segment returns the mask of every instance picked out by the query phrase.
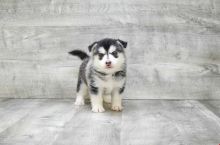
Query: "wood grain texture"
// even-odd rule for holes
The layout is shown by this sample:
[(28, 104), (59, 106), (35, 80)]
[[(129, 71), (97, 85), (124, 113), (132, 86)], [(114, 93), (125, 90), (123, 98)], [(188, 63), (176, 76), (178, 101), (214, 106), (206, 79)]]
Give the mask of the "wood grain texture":
[(212, 145), (219, 144), (220, 128), (220, 118), (219, 113), (220, 111), (219, 100), (212, 101), (178, 100), (123, 100), (124, 110), (123, 112), (115, 112), (111, 111), (105, 106), (107, 111), (104, 113), (92, 113), (89, 105), (82, 106), (78, 107), (73, 105), (73, 99), (6, 99), (0, 102), (0, 112), (1, 116), (0, 121), (0, 145), (36, 145), (40, 144), (47, 145), (127, 145), (149, 145), (167, 144), (178, 145)]
[(132, 144), (139, 145), (144, 145), (149, 144), (153, 145), (164, 144), (180, 145), (179, 144), (187, 145), (189, 144), (198, 145), (202, 144), (206, 145), (218, 144), (220, 139), (216, 136), (220, 136), (220, 125), (219, 127), (220, 120), (219, 116), (216, 115), (197, 101), (190, 100), (184, 101), (174, 101), (152, 100), (144, 101), (142, 100), (136, 101), (126, 101), (126, 108), (123, 113), (122, 116), (121, 141), (122, 140), (121, 144), (126, 145)]
[[(13, 124), (9, 127), (0, 133), (0, 144), (16, 144), (21, 145), (28, 144), (43, 144), (48, 145), (52, 144), (55, 139), (56, 141), (57, 134), (63, 129), (62, 126), (72, 118), (75, 112), (73, 104), (73, 102), (68, 100), (43, 100), (43, 102), (33, 108), (32, 110), (27, 108), (26, 109), (30, 112), (26, 113), (26, 110), (23, 110), (25, 115), (21, 118), (17, 118), (17, 113), (14, 113), (12, 117), (13, 118), (20, 119), (15, 123)], [(37, 103), (42, 101), (42, 99), (38, 100), (34, 100), (34, 102), (38, 102)], [(7, 121), (1, 119), (1, 124), (5, 122), (3, 121)], [(22, 108), (23, 106), (18, 103), (18, 106)], [(10, 107), (13, 107), (13, 103), (12, 106)]]
[(8, 129), (7, 128), (12, 126), (21, 120), (25, 116), (29, 113), (30, 113), (32, 109), (38, 106), (43, 100), (36, 101), (34, 100), (21, 100), (5, 99), (0, 102), (0, 113), (1, 119), (0, 128), (0, 132), (3, 132)]
[(220, 2), (216, 1), (194, 0), (173, 1), (161, 0), (157, 1), (149, 0), (127, 0), (129, 1), (115, 0), (110, 1), (106, 0), (85, 1), (73, 0), (58, 1), (54, 0), (42, 0), (34, 2), (29, 0), (25, 0), (21, 2), (9, 0), (0, 0), (0, 65), (0, 97), (21, 98), (74, 98), (75, 96), (78, 68), (81, 62), (76, 58), (69, 56), (66, 52), (76, 49), (80, 49), (87, 50), (87, 46), (93, 42), (102, 38), (109, 37), (118, 38), (128, 41), (127, 55), (128, 61), (128, 78), (126, 90), (124, 98), (131, 99), (219, 99), (220, 89)]
[(120, 143), (120, 134), (121, 116), (122, 112), (113, 112), (108, 109), (110, 108), (106, 108), (107, 112), (103, 113), (92, 113), (91, 110), (90, 106), (83, 107), (79, 106), (78, 111), (74, 117), (64, 126), (62, 133), (59, 134), (54, 144), (55, 145), (86, 145), (119, 145)]

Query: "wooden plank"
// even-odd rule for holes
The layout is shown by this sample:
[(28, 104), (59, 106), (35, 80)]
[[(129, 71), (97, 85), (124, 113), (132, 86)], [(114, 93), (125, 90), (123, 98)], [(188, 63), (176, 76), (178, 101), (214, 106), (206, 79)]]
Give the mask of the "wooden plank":
[(9, 99), (7, 98), (0, 98), (0, 102), (4, 102), (5, 101)]
[[(73, 99), (68, 99), (60, 100), (52, 99), (48, 100), (42, 99), (44, 101), (38, 105), (33, 109), (29, 108), (25, 108), (28, 112), (27, 114), (25, 110), (23, 110), (24, 115), (22, 118), (0, 133), (0, 145), (6, 145), (4, 144), (10, 145), (17, 144), (15, 145), (34, 144), (43, 144), (48, 145), (57, 144), (61, 145), (72, 144), (92, 144), (96, 145), (100, 144), (113, 145), (118, 145), (120, 142), (120, 130), (121, 112), (112, 112), (108, 108), (106, 113), (92, 113), (89, 105), (85, 106), (73, 106)], [(16, 117), (18, 112), (11, 114), (7, 112), (8, 116), (12, 118)], [(15, 102), (17, 102), (16, 106), (23, 107), (19, 102), (20, 100), (16, 99)], [(12, 103), (8, 105), (9, 110), (14, 107)], [(27, 99), (29, 100), (38, 102), (38, 99)]]
[(213, 112), (213, 114), (214, 114), (219, 117), (220, 117), (220, 102), (217, 100), (200, 100), (199, 102)]
[[(125, 99), (142, 99), (144, 98), (161, 99), (161, 98), (168, 99), (218, 99), (220, 81), (220, 77), (213, 72), (216, 66), (208, 65), (198, 65), (176, 64), (166, 64), (158, 64), (145, 66), (132, 64), (128, 66), (128, 75), (127, 84), (124, 96)], [(75, 97), (76, 89), (76, 85), (78, 72), (78, 68), (72, 67), (48, 67), (44, 66), (37, 68), (31, 67), (35, 64), (29, 63), (18, 63), (20, 62), (12, 63), (6, 63), (9, 69), (4, 69), (0, 71), (1, 78), (0, 87), (0, 97), (19, 98), (71, 98)], [(148, 73), (141, 73), (146, 72)]]
[[(30, 112), (27, 114), (14, 124), (5, 130), (0, 133), (0, 144), (16, 144), (20, 145), (29, 144), (42, 144), (49, 145), (53, 143), (56, 139), (56, 138), (60, 131), (62, 131), (65, 124), (66, 123), (71, 120), (71, 119), (74, 115), (76, 111), (76, 109), (74, 109), (73, 100), (67, 99), (69, 100), (57, 100), (51, 99), (53, 100), (44, 100), (44, 102), (40, 104), (32, 110), (27, 110)], [(13, 114), (12, 117), (16, 117), (16, 114)], [(22, 105), (18, 105), (19, 107), (23, 107)], [(37, 102), (36, 98), (33, 100)], [(22, 113), (25, 113), (24, 109)]]
[(158, 63), (154, 64), (150, 64), (145, 66), (138, 64), (136, 65), (132, 64), (128, 66), (128, 76), (126, 88), (125, 95), (124, 95), (126, 99), (219, 99), (218, 95), (220, 92), (218, 88), (220, 87), (220, 78), (218, 72), (217, 74), (212, 70), (218, 70), (218, 66), (211, 64), (201, 64), (173, 63)]
[(1, 0), (0, 5), (0, 52), (0, 98), (4, 97), (17, 98), (74, 98), (75, 96), (78, 68), (81, 62), (76, 58), (70, 56), (66, 53), (73, 49), (80, 49), (87, 50), (87, 46), (93, 42), (106, 37), (119, 38), (128, 42), (127, 54), (128, 62), (128, 80), (125, 98), (132, 99), (219, 99), (220, 75), (219, 71), (220, 57), (220, 2), (216, 1), (193, 0), (173, 1), (160, 0), (156, 1), (150, 0), (129, 0), (125, 2), (120, 0), (97, 0), (91, 1), (87, 0), (83, 2), (78, 0), (63, 0), (59, 1), (53, 0), (46, 0), (33, 2), (26, 0), (19, 2), (11, 0)]
[[(79, 59), (68, 55), (68, 52), (73, 49), (80, 49), (87, 50), (87, 46), (92, 42), (106, 36), (110, 36), (127, 40), (129, 44), (127, 49), (128, 67), (128, 80), (125, 98), (132, 99), (218, 99), (220, 83), (219, 64), (219, 58), (220, 34), (216, 32), (207, 31), (202, 34), (198, 32), (203, 28), (196, 26), (191, 27), (192, 32), (186, 31), (188, 27), (181, 27), (177, 25), (174, 33), (171, 29), (159, 30), (159, 28), (155, 30), (149, 27), (138, 26), (132, 27), (132, 35), (128, 34), (130, 26), (116, 28), (111, 26), (95, 27), (15, 27), (3, 27), (2, 39), (2, 44), (0, 58), (1, 69), (0, 72), (0, 97), (25, 98), (71, 98), (75, 97), (75, 90), (78, 72), (78, 68), (81, 62)], [(83, 37), (78, 37), (79, 34)]]
[(86, 106), (86, 107), (80, 109), (80, 110), (65, 126), (62, 132), (63, 133), (60, 133), (55, 142), (54, 145), (65, 145), (70, 144), (77, 145), (75, 144), (86, 145), (119, 145), (120, 143), (120, 133), (121, 117), (122, 113), (120, 112), (113, 112), (109, 110), (106, 105), (106, 112), (102, 113), (92, 113), (91, 110), (90, 106)]
[(220, 127), (219, 125), (220, 119), (215, 115), (207, 108), (202, 105), (197, 101), (181, 101), (149, 100), (140, 100), (136, 101), (132, 101), (126, 101), (126, 107), (123, 113), (122, 118), (121, 140), (121, 144), (126, 145), (130, 144), (141, 145), (149, 144), (153, 145), (162, 144), (191, 144), (195, 145), (206, 144), (219, 144)]
[(35, 108), (45, 100), (36, 100), (18, 99), (5, 99), (0, 102), (0, 133), (4, 132), (6, 130), (18, 122), (23, 118), (29, 113), (31, 112), (31, 110)]
[(114, 0), (110, 1), (106, 0), (100, 1), (101, 0), (89, 1), (87, 0), (83, 2), (78, 0), (70, 1), (72, 0), (63, 0), (59, 1), (53, 0), (52, 1), (48, 0), (43, 1), (31, 2), (27, 0), (20, 2), (9, 0), (1, 0), (0, 6), (1, 18), (0, 25), (16, 25), (25, 26), (29, 25), (42, 26), (48, 25), (53, 26), (64, 26), (100, 25), (104, 25), (108, 24), (112, 25), (119, 24), (142, 24), (140, 25), (151, 24), (151, 25), (160, 24), (165, 25), (169, 23), (180, 23), (185, 22), (201, 24), (219, 24), (216, 19), (220, 20), (218, 16), (220, 12), (219, 8), (220, 6), (219, 2), (217, 1), (192, 0), (177, 1), (170, 1), (160, 0), (156, 1), (150, 0), (140, 0), (136, 1), (132, 0), (129, 0), (125, 2), (120, 0)]
[[(105, 105), (106, 109), (106, 113), (92, 113), (90, 105), (80, 106), (73, 106), (73, 99), (10, 99), (0, 102), (0, 124), (1, 128), (0, 137), (0, 145), (15, 145), (34, 144), (57, 145), (68, 145), (72, 144), (89, 145), (91, 144), (96, 145), (104, 144), (105, 145), (126, 145), (130, 144), (141, 145), (149, 144), (154, 145), (163, 144), (191, 144), (195, 145), (206, 144), (210, 145), (219, 143), (220, 127), (220, 118), (216, 112), (219, 112), (219, 101), (204, 101), (186, 100), (179, 101), (171, 100), (127, 100), (123, 102), (124, 108), (123, 112), (113, 112), (108, 109), (109, 105)], [(5, 123), (7, 122), (12, 122), (9, 124)]]
[(75, 82), (77, 82), (78, 68), (61, 66), (49, 66), (51, 65), (42, 66), (34, 62), (22, 61), (2, 61), (2, 65), (7, 66), (0, 70), (0, 96), (6, 98), (73, 98), (75, 95), (75, 86), (76, 86)]

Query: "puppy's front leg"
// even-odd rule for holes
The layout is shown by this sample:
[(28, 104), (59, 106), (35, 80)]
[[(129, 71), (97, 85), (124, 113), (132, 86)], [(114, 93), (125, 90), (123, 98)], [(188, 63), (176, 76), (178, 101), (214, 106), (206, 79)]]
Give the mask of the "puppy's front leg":
[(115, 111), (122, 111), (123, 107), (122, 106), (122, 97), (120, 92), (120, 88), (117, 88), (113, 90), (112, 95), (112, 108), (111, 109)]
[(95, 112), (104, 112), (105, 110), (103, 106), (102, 90), (100, 88), (92, 86), (90, 86), (90, 94), (92, 107), (92, 111)]

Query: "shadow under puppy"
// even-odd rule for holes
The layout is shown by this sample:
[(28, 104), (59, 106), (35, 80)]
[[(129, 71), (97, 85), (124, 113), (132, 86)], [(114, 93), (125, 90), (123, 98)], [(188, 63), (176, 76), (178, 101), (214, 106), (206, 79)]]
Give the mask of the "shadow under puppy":
[(74, 50), (68, 53), (77, 56), (83, 60), (82, 64), (81, 64), (78, 77), (77, 90), (77, 95), (75, 105), (84, 105), (85, 96), (89, 96), (91, 100), (92, 110), (94, 112), (104, 112), (105, 110), (103, 106), (103, 101), (112, 105), (111, 109), (115, 111), (122, 111), (122, 98), (121, 94), (124, 92), (126, 80), (126, 60), (125, 49), (127, 46), (127, 42), (123, 41), (119, 39), (114, 39), (106, 38), (99, 41), (93, 43), (88, 47), (90, 55), (80, 50)]

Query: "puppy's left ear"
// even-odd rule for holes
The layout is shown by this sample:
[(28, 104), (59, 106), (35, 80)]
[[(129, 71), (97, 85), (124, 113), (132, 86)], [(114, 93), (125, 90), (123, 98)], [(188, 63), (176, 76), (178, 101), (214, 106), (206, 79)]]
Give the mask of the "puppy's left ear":
[(92, 44), (88, 46), (89, 52), (91, 52), (93, 47), (96, 46), (97, 42), (93, 42)]
[(117, 42), (125, 48), (127, 47), (127, 42), (123, 41), (124, 40), (117, 39)]

